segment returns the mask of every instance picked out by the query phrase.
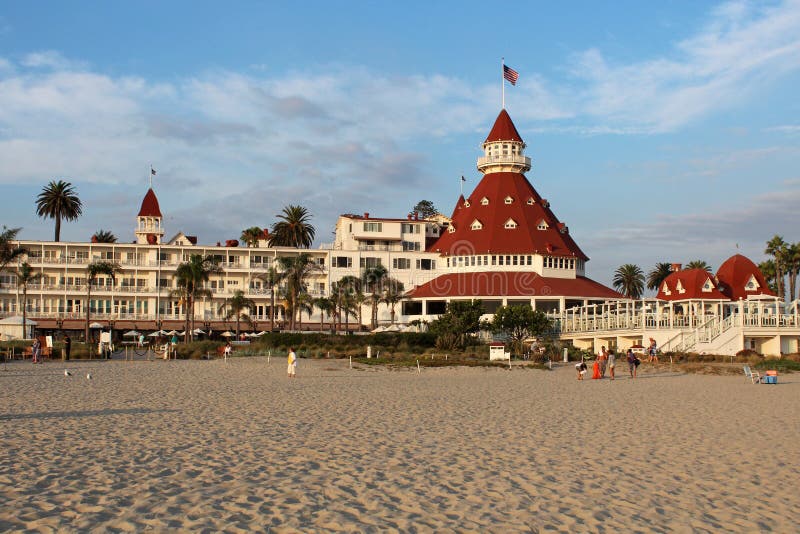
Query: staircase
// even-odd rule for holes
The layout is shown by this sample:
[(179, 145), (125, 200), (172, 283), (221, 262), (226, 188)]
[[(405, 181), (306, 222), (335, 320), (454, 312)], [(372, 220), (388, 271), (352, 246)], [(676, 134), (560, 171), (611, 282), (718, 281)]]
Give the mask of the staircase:
[(702, 344), (707, 345), (712, 343), (735, 326), (738, 326), (737, 315), (730, 315), (721, 321), (718, 317), (713, 317), (699, 327), (694, 329), (681, 331), (678, 334), (661, 345), (660, 350), (664, 352), (691, 352), (697, 350), (698, 345)]

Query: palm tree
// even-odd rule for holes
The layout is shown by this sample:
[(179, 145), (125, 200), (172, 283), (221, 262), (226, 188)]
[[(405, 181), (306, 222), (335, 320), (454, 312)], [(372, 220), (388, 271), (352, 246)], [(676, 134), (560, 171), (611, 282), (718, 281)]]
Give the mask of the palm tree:
[(211, 291), (204, 287), (212, 274), (221, 272), (218, 262), (212, 255), (203, 256), (198, 254), (194, 254), (189, 257), (189, 260), (178, 265), (174, 275), (176, 282), (177, 288), (171, 291), (169, 295), (179, 298), (185, 306), (185, 342), (189, 343), (194, 327), (194, 307), (197, 297), (212, 297)]
[(220, 313), (225, 312), (225, 319), (228, 320), (233, 317), (236, 321), (236, 337), (238, 340), (240, 333), (240, 321), (243, 320), (252, 326), (252, 321), (249, 315), (243, 312), (245, 310), (252, 311), (256, 305), (252, 299), (247, 298), (242, 290), (236, 290), (232, 297), (227, 298), (218, 309)]
[(60, 241), (61, 220), (77, 220), (82, 213), (82, 203), (77, 194), (72, 184), (60, 180), (58, 181), (51, 181), (36, 198), (37, 216), (55, 219), (55, 242)]
[(92, 236), (91, 241), (94, 243), (116, 243), (117, 239), (115, 235), (110, 231), (100, 229)]
[(304, 289), (298, 294), (296, 306), (298, 311), (298, 328), (302, 330), (302, 316), (303, 312), (308, 313), (309, 322), (311, 320), (311, 316), (313, 312), (313, 299), (309, 293)]
[(685, 265), (684, 270), (695, 269), (701, 269), (711, 273), (712, 270), (711, 266), (705, 261), (703, 260), (692, 260)]
[(34, 283), (40, 280), (43, 276), (43, 272), (35, 272), (27, 262), (23, 262), (15, 272), (18, 288), (22, 288), (23, 295), (22, 308), (22, 315), (23, 337), (27, 331), (27, 292), (28, 284)]
[(787, 244), (781, 236), (775, 235), (767, 244), (765, 251), (766, 254), (773, 256), (775, 268), (775, 277), (778, 297), (785, 298), (784, 281), (785, 270), (784, 265), (787, 248)]
[(259, 273), (256, 277), (264, 282), (270, 289), (270, 331), (274, 331), (275, 315), (275, 290), (276, 288), (284, 278), (284, 273), (280, 272), (274, 267), (270, 267), (265, 273)]
[(8, 228), (3, 225), (3, 229), (0, 233), (0, 272), (4, 270), (8, 264), (27, 253), (25, 249), (11, 243), (17, 238), (17, 234), (20, 232), (21, 228)]
[(315, 228), (310, 223), (311, 216), (308, 212), (306, 208), (298, 205), (290, 205), (282, 209), (282, 213), (275, 216), (280, 220), (273, 224), (269, 241), (270, 246), (281, 246), (301, 248), (309, 248), (313, 242), (315, 235)]
[(785, 267), (788, 275), (789, 293), (789, 302), (794, 301), (796, 297), (797, 278), (800, 273), (800, 243), (795, 243), (787, 245), (785, 257)]
[(767, 260), (758, 264), (759, 269), (765, 278), (769, 289), (777, 294), (777, 286), (776, 275), (775, 262), (772, 260)]
[(647, 280), (647, 288), (651, 290), (658, 290), (665, 278), (670, 275), (672, 271), (670, 263), (665, 263), (661, 262), (656, 264), (652, 270), (648, 273)]
[(381, 298), (381, 303), (383, 303), (390, 307), (391, 324), (394, 324), (395, 320), (395, 310), (396, 304), (400, 302), (404, 297), (404, 285), (399, 280), (389, 277), (386, 280)]
[(258, 241), (262, 238), (264, 233), (262, 229), (258, 227), (251, 227), (242, 231), (240, 238), (248, 247), (257, 247)]
[(624, 264), (615, 271), (614, 277), (612, 282), (615, 289), (619, 291), (629, 298), (633, 299), (637, 299), (641, 298), (644, 288), (644, 274), (641, 268), (634, 264)]
[(302, 253), (296, 256), (283, 256), (278, 258), (278, 262), (283, 273), (283, 278), (286, 283), (286, 289), (285, 294), (287, 306), (287, 314), (290, 318), (289, 321), (290, 329), (294, 330), (297, 310), (298, 298), (299, 294), (306, 289), (306, 279), (313, 273), (321, 269), (318, 263), (314, 261), (308, 253)]
[(332, 300), (328, 297), (317, 297), (312, 302), (313, 306), (320, 310), (321, 316), (321, 330), (325, 330), (325, 315), (327, 314), (328, 317), (332, 317), (332, 313), (333, 305)]
[(362, 314), (362, 307), (368, 298), (363, 291), (363, 283), (361, 279), (352, 275), (342, 277), (338, 282), (337, 290), (342, 296), (340, 309), (345, 312), (345, 321), (349, 329), (349, 316), (353, 315), (358, 321), (360, 331), (363, 325)]
[(122, 269), (120, 265), (114, 262), (102, 261), (98, 261), (89, 264), (86, 271), (87, 277), (86, 322), (85, 327), (85, 341), (89, 344), (89, 331), (91, 307), (91, 286), (96, 283), (98, 275), (106, 275), (112, 279), (112, 284), (115, 279), (116, 274), (121, 273)]
[(371, 328), (374, 329), (377, 327), (377, 310), (381, 297), (384, 282), (388, 275), (388, 270), (380, 264), (376, 266), (366, 269), (363, 275), (363, 284), (364, 290), (370, 294), (371, 308)]

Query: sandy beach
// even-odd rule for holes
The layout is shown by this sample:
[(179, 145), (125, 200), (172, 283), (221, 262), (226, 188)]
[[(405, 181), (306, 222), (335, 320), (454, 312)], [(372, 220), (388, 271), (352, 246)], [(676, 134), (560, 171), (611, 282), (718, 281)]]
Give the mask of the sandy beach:
[(800, 424), (800, 376), (784, 375), (777, 386), (748, 384), (743, 377), (684, 375), (673, 373), (647, 374), (636, 380), (576, 381), (571, 366), (550, 372), (527, 369), (450, 368), (417, 370), (377, 368), (348, 369), (347, 360), (300, 360), (297, 380), (286, 379), (284, 358), (243, 358), (230, 361), (82, 362), (69, 364), (75, 376), (65, 378), (60, 362), (37, 366), (15, 362), (0, 372), (0, 531), (112, 531), (429, 532), (436, 531), (515, 532), (796, 531), (800, 522), (795, 489), (800, 486)]

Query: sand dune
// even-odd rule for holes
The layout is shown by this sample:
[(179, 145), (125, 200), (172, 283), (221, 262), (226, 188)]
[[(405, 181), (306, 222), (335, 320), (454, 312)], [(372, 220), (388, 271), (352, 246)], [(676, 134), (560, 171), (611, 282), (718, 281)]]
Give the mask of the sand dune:
[(346, 361), (300, 361), (299, 379), (288, 381), (283, 360), (248, 359), (217, 361), (73, 363), (75, 377), (64, 377), (62, 365), (11, 364), (0, 375), (0, 530), (67, 531), (203, 530), (297, 532), (562, 531), (795, 531), (800, 521), (795, 495), (800, 479), (796, 458), (800, 452), (800, 379), (783, 375), (779, 386), (751, 385), (742, 378), (662, 373), (631, 380), (577, 382), (570, 367), (554, 371), (450, 368), (417, 370), (349, 369)]

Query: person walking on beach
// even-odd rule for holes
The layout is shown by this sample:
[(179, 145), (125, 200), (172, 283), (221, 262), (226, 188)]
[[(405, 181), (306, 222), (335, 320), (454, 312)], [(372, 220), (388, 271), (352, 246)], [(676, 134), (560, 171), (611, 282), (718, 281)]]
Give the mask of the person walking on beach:
[(650, 338), (650, 345), (648, 350), (649, 354), (648, 363), (658, 363), (659, 361), (657, 355), (657, 346), (656, 341), (652, 338)]
[(64, 344), (65, 360), (69, 361), (70, 360), (71, 348), (71, 340), (70, 336), (66, 333), (63, 340)]
[(585, 375), (587, 372), (587, 366), (583, 358), (582, 358), (580, 363), (576, 364), (577, 378), (579, 380), (583, 380)]
[(615, 354), (613, 349), (609, 349), (607, 357), (608, 359), (608, 371), (609, 369), (610, 380), (615, 380)]
[(32, 351), (32, 364), (41, 363), (41, 344), (38, 337), (36, 337), (33, 342)]
[(595, 360), (592, 367), (593, 371), (592, 379), (601, 379), (599, 355)]
[(297, 357), (295, 353), (293, 348), (290, 348), (288, 356), (288, 369), (287, 367), (288, 378), (296, 378)]
[(600, 378), (604, 378), (605, 376), (607, 362), (608, 356), (608, 352), (605, 347), (606, 346), (601, 346), (601, 350), (598, 354), (597, 360), (599, 364), (600, 372)]
[(632, 349), (629, 348), (626, 355), (629, 368), (630, 378), (635, 379), (636, 377), (636, 371), (637, 363), (636, 365), (637, 358)]

